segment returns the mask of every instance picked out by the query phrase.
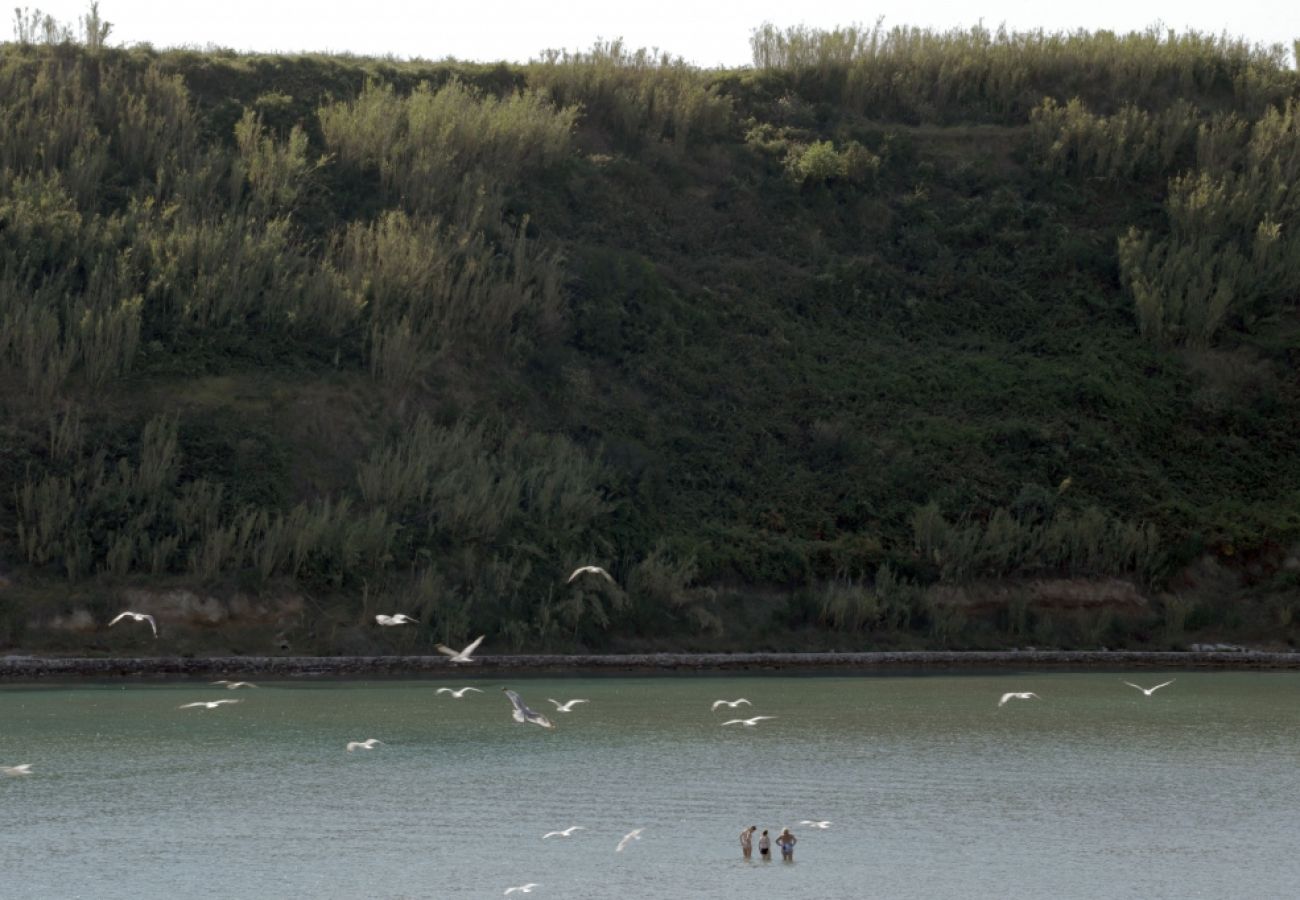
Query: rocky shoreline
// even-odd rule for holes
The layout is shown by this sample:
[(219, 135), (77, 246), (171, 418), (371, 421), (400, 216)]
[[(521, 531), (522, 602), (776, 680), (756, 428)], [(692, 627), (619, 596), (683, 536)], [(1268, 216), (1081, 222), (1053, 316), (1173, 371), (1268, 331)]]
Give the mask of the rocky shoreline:
[(468, 665), (453, 665), (443, 656), (312, 657), (190, 657), (104, 658), (12, 656), (0, 657), (0, 681), (32, 681), (46, 678), (197, 677), (228, 675), (271, 677), (311, 677), (408, 676), (428, 673), (470, 675), (650, 674), (656, 673), (773, 671), (793, 674), (832, 671), (848, 673), (930, 670), (1109, 669), (1157, 668), (1161, 669), (1300, 670), (1300, 652), (1266, 652), (1245, 650), (1201, 651), (1024, 651), (939, 651), (830, 653), (663, 653), (607, 655), (501, 655), (480, 657)]

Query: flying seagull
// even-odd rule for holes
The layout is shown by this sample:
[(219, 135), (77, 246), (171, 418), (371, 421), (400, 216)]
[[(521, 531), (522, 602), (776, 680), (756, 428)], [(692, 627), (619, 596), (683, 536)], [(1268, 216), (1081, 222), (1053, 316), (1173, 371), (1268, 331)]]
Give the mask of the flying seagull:
[(202, 707), (208, 709), (214, 709), (227, 704), (236, 704), (244, 701), (237, 699), (222, 699), (213, 701), (201, 701), (184, 704), (177, 707), (180, 709)]
[(156, 639), (158, 635), (155, 619), (152, 615), (138, 613), (131, 611), (124, 611), (109, 622), (109, 627), (111, 627), (123, 619), (128, 617), (137, 622), (147, 621), (150, 625)]
[(563, 830), (549, 832), (543, 835), (543, 839), (548, 839), (552, 837), (562, 837), (567, 838), (572, 836), (575, 831), (580, 830), (585, 830), (583, 826), (571, 826)]
[(472, 655), (477, 648), (484, 639), (485, 635), (481, 635), (462, 650), (458, 651), (452, 649), (440, 643), (436, 645), (436, 649), (441, 653), (450, 657), (450, 662), (455, 663), (468, 663), (473, 662)]
[(538, 883), (527, 883), (527, 884), (508, 888), (504, 891), (504, 895), (507, 896), (517, 892), (520, 893), (531, 893), (533, 888), (540, 886)]
[(545, 716), (532, 710), (525, 705), (517, 693), (506, 688), (502, 688), (513, 707), (512, 716), (515, 722), (521, 723), (530, 722), (545, 728), (553, 728), (554, 726)]
[(809, 827), (823, 830), (828, 829), (832, 823), (824, 820), (822, 821), (803, 820), (798, 824), (809, 826)]
[(396, 626), (406, 624), (418, 624), (418, 621), (404, 614), (387, 615), (379, 614), (374, 617), (380, 626)]
[(721, 706), (727, 706), (733, 709), (742, 704), (745, 705), (752, 705), (750, 701), (744, 698), (740, 698), (733, 701), (724, 700), (720, 699), (715, 701), (712, 705), (711, 710), (715, 711)]
[(441, 687), (437, 689), (436, 694), (448, 693), (455, 699), (460, 699), (464, 698), (465, 694), (470, 691), (479, 692), (483, 690), (471, 686), (467, 686), (459, 689), (453, 689), (446, 687)]
[(250, 682), (242, 681), (232, 681), (224, 679), (210, 683), (214, 685), (225, 685), (227, 689), (251, 688), (255, 688), (258, 686)]
[(598, 574), (604, 578), (612, 584), (616, 584), (615, 580), (606, 570), (601, 567), (593, 565), (582, 566), (574, 570), (565, 583), (572, 583), (579, 575), (586, 574)]
[(616, 852), (622, 852), (626, 846), (634, 840), (639, 840), (644, 828), (638, 828), (628, 833), (621, 839), (616, 848)]
[(1141, 691), (1145, 695), (1149, 697), (1156, 691), (1170, 684), (1172, 684), (1175, 679), (1171, 679), (1171, 680), (1154, 686), (1150, 688), (1144, 688), (1138, 685), (1126, 681), (1122, 683)]
[(724, 726), (735, 724), (740, 724), (746, 727), (755, 727), (760, 721), (774, 719), (774, 716), (757, 716), (747, 719), (735, 719), (727, 721), (721, 724)]
[(31, 768), (32, 764), (21, 764), (13, 766), (0, 766), (0, 773), (12, 777), (27, 776), (31, 774)]
[(1001, 697), (998, 706), (1000, 707), (1012, 699), (1016, 699), (1027, 700), (1032, 698), (1037, 699), (1041, 699), (1035, 692), (1006, 692)]
[(573, 708), (576, 704), (590, 702), (585, 699), (573, 699), (563, 703), (552, 698), (546, 698), (555, 705), (557, 712), (567, 713), (572, 712)]
[(350, 752), (358, 749), (373, 750), (375, 746), (383, 744), (383, 742), (375, 738), (371, 738), (364, 741), (351, 741), (346, 744), (346, 750)]

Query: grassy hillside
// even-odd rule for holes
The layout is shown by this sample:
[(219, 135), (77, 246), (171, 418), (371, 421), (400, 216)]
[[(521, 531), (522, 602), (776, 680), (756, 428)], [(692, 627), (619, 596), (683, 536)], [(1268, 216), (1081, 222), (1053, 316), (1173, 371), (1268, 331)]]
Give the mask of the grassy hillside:
[[(0, 502), (0, 646), (58, 647), (74, 640), (43, 624), (80, 607), (103, 619), (130, 589), (309, 600), (314, 619), (287, 630), (299, 649), (364, 652), (386, 647), (365, 624), (375, 612), (405, 611), (423, 622), (408, 648), (490, 631), (498, 648), (823, 645), (1057, 643), (1170, 644), (1200, 633), (1294, 641), (1300, 577), (1286, 562), (1300, 539), (1300, 177), (1300, 80), (1282, 51), (1193, 34), (1073, 34), (775, 29), (756, 30), (752, 68), (708, 72), (614, 43), (514, 66), (115, 48), (58, 35), (0, 45)], [(1156, 602), (1138, 613), (1044, 611), (1028, 600), (1027, 578), (1125, 578)], [(978, 611), (938, 599), (992, 582), (1010, 587)], [(258, 639), (216, 629), (186, 646), (265, 650)], [(564, 579), (587, 561), (607, 566), (620, 587)]]

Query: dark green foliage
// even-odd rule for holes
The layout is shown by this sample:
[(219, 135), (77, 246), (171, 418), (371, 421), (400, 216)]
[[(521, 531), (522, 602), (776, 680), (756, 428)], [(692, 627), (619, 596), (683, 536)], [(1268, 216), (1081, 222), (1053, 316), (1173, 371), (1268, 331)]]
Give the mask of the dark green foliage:
[[(712, 73), (614, 42), (516, 67), (111, 49), (103, 21), (83, 22), (83, 41), (32, 18), (0, 59), (0, 562), (34, 587), (24, 603), (95, 585), (194, 584), (326, 596), (337, 616), (315, 639), (323, 649), (380, 647), (357, 628), (383, 603), (422, 620), (415, 647), (491, 631), (511, 647), (655, 646), (660, 642), (840, 642), (969, 646), (1000, 639), (1114, 644), (1141, 629), (1104, 611), (1045, 612), (1013, 600), (988, 616), (942, 599), (942, 591), (992, 579), (1123, 577), (1157, 594), (1194, 558), (1227, 548), (1259, 569), (1260, 610), (1251, 618), (1173, 593), (1141, 627), (1175, 643), (1191, 632), (1265, 619), (1281, 634), (1294, 629), (1294, 586), (1270, 578), (1300, 534), (1300, 422), (1297, 219), (1296, 76), (1274, 51), (1204, 36), (759, 29), (753, 70)], [(0, 642), (22, 640), (28, 618), (0, 609)], [(618, 578), (563, 582), (574, 566), (602, 563)]]

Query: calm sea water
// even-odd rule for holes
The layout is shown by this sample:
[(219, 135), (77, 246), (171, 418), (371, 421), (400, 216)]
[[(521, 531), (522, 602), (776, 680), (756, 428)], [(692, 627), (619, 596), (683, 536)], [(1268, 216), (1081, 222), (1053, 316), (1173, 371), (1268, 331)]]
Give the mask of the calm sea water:
[[(0, 686), (0, 765), (34, 764), (30, 777), (0, 777), (0, 898), (489, 898), (532, 881), (536, 898), (1294, 898), (1300, 891), (1300, 673), (1121, 673), (846, 677), (699, 677), (401, 681), (279, 682), (233, 693), (200, 682)], [(795, 863), (742, 861), (736, 835), (747, 824), (799, 834)], [(554, 732), (511, 722), (504, 684), (559, 723)], [(458, 701), (433, 692), (441, 684), (476, 684), (486, 691)], [(213, 710), (177, 708), (184, 702), (230, 697), (245, 702)], [(1148, 698), (1120, 682), (1155, 683), (1173, 676), (1176, 683)], [(738, 714), (776, 716), (752, 729), (719, 725)], [(1001, 692), (1035, 690), (1042, 699), (996, 705)], [(373, 737), (387, 742), (373, 751), (345, 752), (345, 742)], [(569, 714), (554, 714), (548, 699), (589, 698)], [(744, 696), (753, 706), (710, 711), (712, 700)], [(541, 840), (544, 831), (582, 825), (572, 838)], [(621, 835), (643, 827), (642, 840), (615, 854)], [(801, 819), (831, 820), (824, 832), (797, 826)]]

